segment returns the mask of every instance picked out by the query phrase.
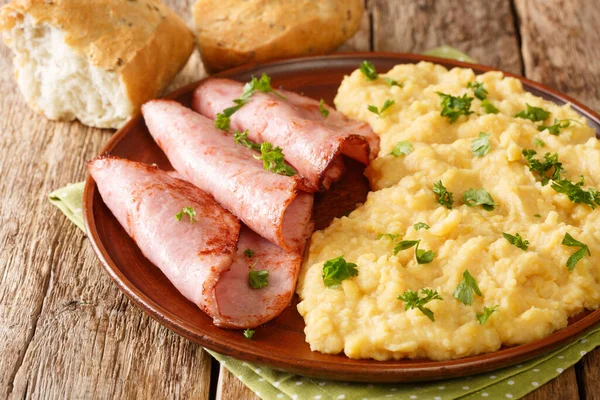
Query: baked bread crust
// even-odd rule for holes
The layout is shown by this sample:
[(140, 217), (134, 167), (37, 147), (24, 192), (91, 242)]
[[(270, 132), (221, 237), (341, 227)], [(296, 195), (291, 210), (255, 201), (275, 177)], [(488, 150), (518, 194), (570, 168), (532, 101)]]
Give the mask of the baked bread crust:
[[(143, 103), (157, 96), (183, 67), (194, 49), (194, 37), (182, 19), (158, 0), (51, 0), (15, 0), (0, 10), (0, 30), (6, 31), (11, 29), (28, 15), (36, 25), (45, 23), (63, 31), (65, 43), (76, 52), (82, 55), (93, 65), (107, 71), (118, 73), (126, 87), (127, 93), (134, 110), (138, 111)], [(9, 47), (13, 47), (10, 39), (5, 34), (5, 42)], [(20, 66), (15, 65), (17, 74)]]
[(259, 62), (272, 59), (310, 54), (317, 55), (331, 52), (355, 33), (359, 28), (363, 10), (363, 0), (244, 0), (198, 0), (192, 7), (193, 16), (201, 55), (206, 68), (212, 72), (251, 62)]

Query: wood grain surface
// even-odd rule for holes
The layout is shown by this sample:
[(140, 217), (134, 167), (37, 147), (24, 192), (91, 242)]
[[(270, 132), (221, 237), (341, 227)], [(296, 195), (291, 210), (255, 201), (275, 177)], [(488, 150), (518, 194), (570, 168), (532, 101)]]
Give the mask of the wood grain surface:
[[(88, 128), (78, 123), (55, 123), (35, 114), (26, 106), (13, 80), (11, 57), (8, 48), (0, 46), (0, 90), (3, 95), (0, 104), (0, 195), (3, 201), (0, 207), (0, 372), (0, 398), (88, 399), (97, 398), (208, 399), (210, 384), (210, 357), (198, 346), (167, 330), (130, 303), (101, 268), (84, 235), (47, 202), (47, 194), (66, 183), (80, 181), (85, 177), (84, 163), (99, 152), (113, 131)], [(196, 53), (171, 87), (199, 79), (204, 73)], [(172, 0), (168, 4), (187, 19), (189, 6), (188, 1)]]
[[(48, 121), (28, 109), (14, 84), (10, 53), (4, 46), (0, 46), (0, 176), (0, 363), (0, 398), (166, 398), (205, 399), (209, 397), (211, 360), (202, 349), (167, 330), (130, 304), (102, 270), (83, 234), (46, 201), (46, 196), (53, 189), (85, 178), (84, 162), (97, 154), (113, 132), (87, 128), (78, 123), (57, 123)], [(339, 49), (418, 52), (444, 44), (459, 48), (485, 64), (522, 74), (560, 90), (596, 109), (600, 109), (600, 32), (597, 28), (600, 12), (595, 0), (468, 0), (369, 0), (360, 32)], [(599, 399), (600, 351), (596, 350), (548, 384), (529, 395), (527, 399)], [(219, 375), (217, 395), (222, 399), (253, 399), (257, 397), (222, 367), (219, 373), (213, 370), (212, 381)], [(197, 51), (171, 88), (200, 78), (204, 74)], [(190, 0), (164, 1), (188, 21)]]

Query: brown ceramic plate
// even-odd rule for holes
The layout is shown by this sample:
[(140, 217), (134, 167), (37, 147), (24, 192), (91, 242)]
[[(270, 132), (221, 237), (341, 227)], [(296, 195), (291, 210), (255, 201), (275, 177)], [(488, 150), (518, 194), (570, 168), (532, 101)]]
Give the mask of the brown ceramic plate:
[[(239, 359), (263, 364), (310, 377), (353, 381), (394, 382), (442, 379), (484, 372), (518, 363), (549, 351), (574, 339), (586, 329), (600, 320), (600, 311), (583, 313), (570, 321), (569, 326), (541, 340), (525, 345), (501, 349), (493, 353), (449, 361), (410, 360), (394, 361), (354, 360), (341, 355), (327, 355), (310, 351), (303, 332), (304, 323), (295, 306), (296, 301), (281, 315), (269, 323), (257, 329), (253, 340), (246, 340), (239, 331), (221, 329), (214, 326), (210, 318), (182, 296), (159, 270), (147, 260), (121, 227), (103, 202), (92, 179), (87, 179), (84, 196), (84, 214), (87, 233), (94, 249), (108, 273), (129, 298), (156, 320), (181, 335), (207, 348)], [(217, 75), (245, 81), (264, 72), (271, 76), (273, 86), (299, 92), (331, 104), (342, 78), (357, 68), (363, 59), (371, 60), (379, 71), (386, 71), (400, 63), (414, 63), (422, 60), (431, 61), (449, 67), (469, 67), (480, 73), (490, 71), (488, 67), (443, 59), (407, 54), (377, 53), (354, 53), (279, 61), (274, 63), (246, 66), (223, 72)], [(365, 198), (368, 188), (360, 166), (353, 164), (335, 188), (317, 199), (315, 210), (317, 228), (322, 229), (336, 216), (341, 216)], [(152, 140), (142, 118), (138, 116), (117, 132), (103, 151), (132, 160), (156, 164), (163, 168), (171, 168), (166, 157)], [(585, 116), (596, 130), (600, 132), (600, 115), (572, 99), (540, 84), (518, 77), (528, 91), (560, 104), (570, 102), (575, 110)], [(196, 85), (192, 83), (168, 96), (189, 105), (191, 94)]]

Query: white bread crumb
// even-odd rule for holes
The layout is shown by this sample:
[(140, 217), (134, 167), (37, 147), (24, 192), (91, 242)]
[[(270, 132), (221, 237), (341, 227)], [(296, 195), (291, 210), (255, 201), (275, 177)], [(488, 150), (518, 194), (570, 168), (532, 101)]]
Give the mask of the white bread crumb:
[(102, 128), (119, 128), (134, 114), (134, 108), (129, 99), (126, 88), (118, 72), (108, 71), (90, 64), (87, 58), (75, 51), (65, 43), (63, 31), (45, 23), (35, 25), (31, 17), (26, 16), (11, 29), (4, 32), (5, 38), (9, 39), (15, 56), (14, 61), (19, 88), (30, 106), (50, 119), (66, 121), (79, 120), (85, 125)]

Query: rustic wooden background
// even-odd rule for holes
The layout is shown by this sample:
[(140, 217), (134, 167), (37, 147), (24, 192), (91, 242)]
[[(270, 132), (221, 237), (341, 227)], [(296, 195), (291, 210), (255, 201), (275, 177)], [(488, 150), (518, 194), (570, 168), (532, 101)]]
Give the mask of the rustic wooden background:
[[(84, 162), (97, 154), (113, 132), (88, 128), (77, 123), (54, 123), (36, 115), (27, 108), (14, 83), (9, 51), (3, 45), (0, 49), (0, 319), (0, 398), (102, 398), (203, 399), (215, 397), (225, 399), (253, 399), (254, 395), (225, 370), (219, 368), (200, 347), (167, 330), (131, 304), (103, 271), (84, 235), (47, 202), (46, 196), (51, 190), (85, 178)], [(596, 0), (369, 0), (360, 32), (340, 50), (418, 52), (445, 44), (461, 49), (482, 63), (529, 77), (565, 92), (597, 110), (600, 106), (600, 9)], [(600, 399), (600, 350), (587, 354), (582, 361), (530, 395), (527, 399)], [(196, 53), (171, 87), (176, 87), (205, 75)], [(191, 0), (171, 0), (166, 2), (189, 21)]]

